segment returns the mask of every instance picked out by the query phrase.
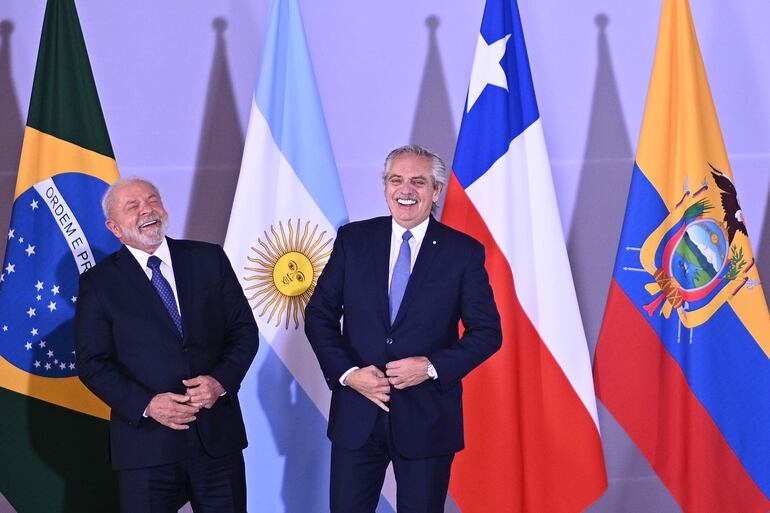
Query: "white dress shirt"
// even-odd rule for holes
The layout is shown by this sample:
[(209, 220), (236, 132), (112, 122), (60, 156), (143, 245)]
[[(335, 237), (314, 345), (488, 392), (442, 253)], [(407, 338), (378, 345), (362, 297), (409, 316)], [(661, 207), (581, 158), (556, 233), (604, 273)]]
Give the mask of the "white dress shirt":
[[(392, 231), (390, 249), (388, 287), (390, 288), (394, 267), (403, 241), (402, 236), (408, 230), (401, 226), (392, 218)], [(429, 222), (428, 218), (410, 230), (412, 236), (408, 242), (411, 253), (410, 272), (413, 270), (421, 245), (426, 233)]]
[[(177, 309), (181, 314), (178, 296), (170, 252), (166, 238), (164, 237), (163, 241), (153, 254), (147, 253), (139, 249), (126, 245), (126, 247), (143, 269), (148, 279), (151, 280), (153, 270), (146, 266), (150, 256), (155, 255), (161, 260), (160, 270), (162, 274), (168, 282), (173, 292)], [(145, 408), (143, 415), (144, 419), (148, 417), (148, 408)]]
[(168, 245), (167, 240), (164, 238), (160, 246), (159, 246), (152, 255), (141, 250), (127, 245), (126, 247), (136, 259), (146, 274), (147, 278), (151, 280), (153, 271), (146, 265), (151, 255), (157, 256), (161, 261), (160, 270), (162, 275), (168, 282), (173, 292), (177, 309), (181, 315), (178, 296), (170, 251)]

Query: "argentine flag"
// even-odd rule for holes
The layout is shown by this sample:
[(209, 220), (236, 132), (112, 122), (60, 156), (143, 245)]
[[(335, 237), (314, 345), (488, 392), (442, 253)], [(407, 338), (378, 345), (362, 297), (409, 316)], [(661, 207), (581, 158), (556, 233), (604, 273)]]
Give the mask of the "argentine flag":
[[(255, 90), (240, 174), (224, 247), (249, 300), (260, 331), (261, 348), (239, 392), (250, 445), (245, 452), (249, 511), (320, 513), (328, 511), (330, 447), (326, 432), (330, 393), (304, 332), (304, 309), (330, 253), (337, 228), (349, 221), (313, 72), (297, 0), (275, 0), (271, 6), (260, 72)], [(393, 511), (383, 500), (379, 512)]]

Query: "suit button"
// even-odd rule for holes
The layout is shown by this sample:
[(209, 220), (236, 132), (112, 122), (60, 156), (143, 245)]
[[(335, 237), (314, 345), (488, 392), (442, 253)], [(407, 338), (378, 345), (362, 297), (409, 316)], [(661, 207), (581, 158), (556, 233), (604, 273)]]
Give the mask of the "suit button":
[(183, 346), (183, 352), (186, 353), (188, 352), (188, 348), (187, 346)]
[(385, 343), (389, 345), (393, 343), (393, 339), (391, 338), (386, 338)]

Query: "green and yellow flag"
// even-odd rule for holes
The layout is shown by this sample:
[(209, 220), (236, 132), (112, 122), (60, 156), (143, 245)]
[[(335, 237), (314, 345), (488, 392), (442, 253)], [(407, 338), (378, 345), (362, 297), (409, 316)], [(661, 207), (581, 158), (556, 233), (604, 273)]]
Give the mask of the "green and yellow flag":
[(49, 0), (46, 8), (9, 229), (6, 253), (0, 276), (0, 476), (0, 491), (18, 512), (104, 512), (117, 510), (116, 486), (106, 458), (108, 408), (82, 385), (78, 378), (74, 350), (74, 316), (77, 300), (79, 275), (118, 247), (118, 242), (105, 228), (99, 202), (108, 185), (118, 179), (118, 170), (100, 104), (76, 10), (74, 0)]

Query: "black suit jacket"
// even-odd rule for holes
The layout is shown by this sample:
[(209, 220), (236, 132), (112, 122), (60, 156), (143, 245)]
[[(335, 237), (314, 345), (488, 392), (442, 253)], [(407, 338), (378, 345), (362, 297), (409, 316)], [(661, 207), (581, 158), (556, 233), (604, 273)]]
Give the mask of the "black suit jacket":
[[(352, 389), (339, 384), (340, 376), (351, 367), (374, 365), (384, 370), (387, 362), (411, 356), (427, 356), (435, 366), (439, 379), (401, 390), (391, 389), (390, 420), (395, 447), (402, 456), (413, 458), (431, 457), (453, 453), (463, 448), (462, 393), (461, 378), (500, 348), (502, 339), (500, 320), (484, 265), (484, 247), (469, 236), (443, 225), (431, 218), (398, 313), (392, 326), (389, 319), (388, 283), (391, 230), (391, 216), (347, 224), (339, 230), (330, 259), (319, 279), (314, 293), (306, 309), (306, 331), (332, 393), (328, 434), (333, 443), (349, 449), (361, 448), (372, 431), (378, 410), (376, 405)], [(461, 339), (458, 328), (459, 320), (465, 328)]]
[[(185, 337), (180, 336), (158, 293), (137, 261), (125, 246), (81, 276), (76, 317), (76, 353), (78, 373), (84, 384), (111, 408), (110, 431), (111, 462), (115, 469), (146, 467), (178, 461), (187, 456), (191, 436), (198, 436), (207, 453), (217, 456), (244, 449), (247, 443), (237, 392), (258, 348), (257, 327), (247, 300), (227, 258), (221, 247), (209, 243), (168, 239)], [(165, 392), (186, 393), (182, 381), (199, 375), (211, 375), (223, 385), (227, 393), (218, 399), (211, 410), (202, 409), (189, 431), (175, 431), (142, 414), (154, 395)]]

